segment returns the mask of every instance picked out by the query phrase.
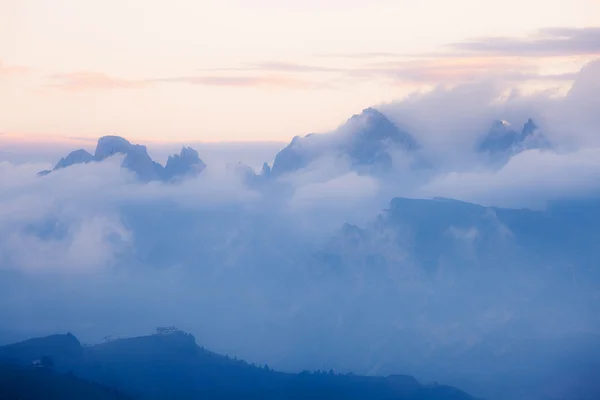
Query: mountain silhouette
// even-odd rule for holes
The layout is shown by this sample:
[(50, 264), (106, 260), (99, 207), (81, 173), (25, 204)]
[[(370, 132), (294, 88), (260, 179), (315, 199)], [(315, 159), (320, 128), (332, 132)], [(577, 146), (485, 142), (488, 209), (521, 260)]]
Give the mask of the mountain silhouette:
[[(193, 336), (177, 330), (164, 330), (154, 335), (110, 341), (92, 346), (83, 347), (72, 335), (54, 335), (0, 347), (0, 363), (29, 368), (43, 358), (51, 361), (52, 369), (58, 374), (70, 373), (79, 378), (114, 388), (135, 398), (147, 399), (328, 399), (467, 400), (473, 398), (456, 388), (440, 385), (422, 385), (409, 376), (368, 377), (336, 374), (332, 371), (294, 374), (274, 371), (265, 365), (261, 367), (214, 353), (197, 346)], [(24, 377), (33, 381), (35, 377)]]
[(119, 136), (104, 136), (98, 140), (94, 156), (83, 149), (75, 150), (58, 162), (52, 170), (41, 171), (38, 175), (45, 176), (55, 171), (79, 164), (86, 164), (92, 162), (100, 162), (116, 154), (124, 155), (122, 167), (132, 171), (139, 181), (145, 182), (158, 181), (163, 181), (167, 182), (179, 180), (185, 177), (194, 176), (202, 172), (206, 166), (199, 157), (198, 152), (189, 147), (183, 147), (180, 154), (171, 155), (164, 167), (160, 164), (152, 160), (147, 151), (146, 146), (134, 144)]
[(305, 168), (311, 163), (323, 157), (341, 157), (346, 159), (354, 169), (377, 172), (389, 170), (393, 165), (393, 152), (410, 152), (419, 148), (417, 141), (408, 133), (401, 130), (388, 119), (385, 115), (373, 108), (368, 108), (353, 116), (333, 132), (322, 134), (310, 134), (303, 137), (296, 136), (288, 145), (277, 154), (270, 172), (272, 176), (279, 176)]

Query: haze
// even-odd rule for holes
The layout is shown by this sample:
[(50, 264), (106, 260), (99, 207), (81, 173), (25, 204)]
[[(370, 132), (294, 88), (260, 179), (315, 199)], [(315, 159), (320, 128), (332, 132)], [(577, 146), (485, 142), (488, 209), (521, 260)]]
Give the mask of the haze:
[(600, 91), (600, 4), (596, 1), (300, 1), (152, 1), (0, 0), (0, 333), (0, 345), (44, 335), (71, 332), (85, 344), (99, 343), (108, 335), (128, 337), (148, 334), (157, 326), (176, 326), (194, 335), (197, 345), (283, 371), (324, 370), (373, 376), (409, 374), (426, 383), (439, 382), (457, 387), (478, 398), (497, 400), (599, 399), (600, 395)]

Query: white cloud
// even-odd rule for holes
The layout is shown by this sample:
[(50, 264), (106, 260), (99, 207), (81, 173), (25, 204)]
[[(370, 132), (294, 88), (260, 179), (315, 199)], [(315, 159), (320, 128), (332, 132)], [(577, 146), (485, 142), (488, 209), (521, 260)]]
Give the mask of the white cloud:
[(547, 201), (597, 195), (600, 194), (600, 146), (566, 153), (555, 153), (547, 151), (531, 150), (523, 152), (515, 156), (500, 170), (478, 170), (462, 172), (451, 172), (442, 174), (417, 190), (417, 194), (426, 197), (440, 196), (491, 205), (514, 207), (530, 207), (537, 208), (545, 206)]
[(449, 87), (439, 86), (428, 92), (414, 94), (400, 101), (380, 106), (380, 109), (398, 125), (414, 135), (423, 145), (424, 152), (438, 165), (448, 170), (471, 168), (478, 160), (473, 151), (478, 140), (489, 131), (492, 122), (499, 119), (510, 121), (518, 131), (528, 118), (533, 118), (546, 136), (557, 146), (563, 150), (600, 145), (600, 115), (597, 111), (600, 107), (600, 86), (600, 59), (585, 65), (575, 79), (572, 89), (565, 95), (558, 95), (556, 91), (546, 90), (540, 92), (526, 93), (513, 89), (506, 81), (487, 79)]
[[(504, 85), (490, 81), (438, 89), (383, 108), (422, 143), (423, 156), (433, 167), (415, 171), (415, 159), (400, 152), (392, 155), (398, 170), (381, 179), (351, 171), (349, 160), (337, 155), (321, 157), (302, 170), (255, 190), (246, 186), (225, 164), (207, 162), (207, 169), (197, 177), (178, 184), (136, 183), (133, 174), (120, 167), (122, 159), (116, 156), (103, 162), (69, 167), (39, 179), (35, 174), (47, 165), (0, 163), (0, 320), (25, 332), (44, 327), (46, 333), (77, 327), (94, 337), (111, 333), (142, 333), (163, 321), (192, 331), (207, 348), (276, 361), (289, 352), (288, 366), (305, 366), (294, 351), (303, 351), (328, 336), (333, 349), (314, 355), (316, 362), (347, 353), (348, 348), (359, 349), (346, 365), (363, 367), (369, 343), (383, 334), (393, 338), (399, 329), (414, 329), (433, 345), (459, 342), (479, 323), (469, 309), (486, 289), (488, 271), (481, 267), (481, 280), (460, 282), (464, 269), (456, 268), (453, 259), (481, 261), (480, 243), (500, 246), (513, 240), (512, 232), (489, 210), (484, 224), (451, 227), (445, 232), (457, 242), (447, 259), (436, 258), (436, 243), (413, 235), (409, 222), (396, 230), (395, 222), (375, 218), (394, 196), (428, 197), (441, 196), (500, 206), (543, 206), (547, 200), (600, 194), (600, 147), (595, 146), (598, 126), (593, 93), (598, 93), (593, 66), (583, 72), (567, 97), (554, 97), (548, 93), (507, 95)], [(472, 147), (479, 136), (486, 133), (493, 119), (507, 119), (518, 125), (532, 116), (558, 146), (557, 152), (532, 150), (518, 154), (500, 169), (481, 164)], [(368, 242), (341, 254), (342, 259), (364, 258), (337, 263), (335, 254), (325, 262), (314, 261), (345, 221), (376, 230)], [(422, 263), (446, 263), (438, 285), (429, 286)], [(339, 327), (331, 333), (321, 330), (333, 317), (360, 323), (361, 329)], [(489, 299), (501, 318), (518, 312), (509, 295), (504, 303)], [(377, 270), (390, 272), (390, 286), (382, 292)], [(419, 217), (435, 228), (439, 222), (435, 215)], [(341, 271), (316, 270), (350, 267), (356, 262), (350, 277)], [(289, 335), (289, 342), (275, 341), (280, 335)], [(575, 322), (586, 325), (584, 312)], [(483, 321), (477, 329), (489, 328), (491, 323)], [(315, 146), (336, 147), (316, 140)], [(342, 238), (341, 249), (352, 247)], [(425, 307), (440, 313), (426, 314)], [(407, 348), (402, 341), (398, 355)], [(243, 330), (243, 339), (234, 335)], [(562, 324), (567, 330), (576, 325)]]
[[(41, 238), (38, 234), (18, 232), (9, 234), (3, 241), (3, 253), (10, 263), (27, 272), (53, 272), (84, 273), (94, 272), (111, 265), (121, 252), (126, 251), (131, 242), (131, 235), (116, 217), (98, 216), (94, 216), (69, 222), (65, 228), (65, 236), (60, 238)], [(56, 221), (59, 225), (62, 221)]]
[[(208, 168), (197, 178), (175, 185), (136, 183), (133, 175), (120, 167), (121, 160), (118, 156), (104, 162), (73, 166), (38, 179), (34, 173), (48, 166), (41, 164), (0, 164), (0, 263), (34, 270), (34, 264), (60, 265), (64, 271), (94, 269), (101, 264), (110, 265), (122, 252), (136, 247), (136, 233), (122, 221), (122, 207), (148, 207), (149, 213), (155, 203), (168, 204), (185, 212), (211, 211), (213, 217), (233, 207), (240, 212), (236, 219), (262, 212), (261, 217), (274, 223), (283, 215), (302, 223), (290, 228), (309, 236), (320, 230), (323, 239), (343, 222), (362, 220), (375, 215), (392, 197), (401, 195), (419, 197), (442, 196), (500, 206), (541, 207), (549, 200), (571, 196), (585, 196), (599, 193), (600, 147), (596, 147), (600, 122), (597, 111), (600, 76), (600, 61), (584, 67), (567, 96), (555, 97), (549, 93), (523, 94), (513, 92), (506, 96), (506, 87), (495, 81), (471, 83), (414, 95), (400, 102), (382, 107), (400, 126), (416, 136), (422, 143), (424, 156), (435, 166), (431, 170), (415, 172), (411, 167), (412, 159), (403, 154), (394, 154), (394, 163), (400, 166), (391, 177), (380, 179), (352, 172), (348, 160), (337, 154), (318, 158), (306, 168), (279, 180), (285, 190), (257, 191), (249, 188), (222, 163), (208, 164)], [(473, 147), (478, 137), (485, 133), (494, 119), (506, 119), (518, 125), (532, 116), (558, 147), (558, 152), (526, 151), (514, 157), (499, 171), (482, 167)], [(54, 224), (63, 230), (45, 237), (35, 230), (48, 230), (48, 224)], [(329, 145), (325, 134), (322, 140), (300, 141), (318, 145)], [(79, 260), (75, 255), (83, 252), (90, 255), (87, 260)], [(268, 152), (267, 146), (247, 150), (254, 155), (260, 149)], [(232, 154), (242, 152), (237, 146)]]
[(175, 208), (195, 209), (250, 202), (258, 198), (258, 194), (244, 187), (240, 181), (218, 168), (207, 169), (198, 179), (192, 179), (175, 186), (160, 183), (142, 184), (136, 182), (133, 173), (120, 167), (123, 158), (117, 156), (100, 163), (77, 165), (57, 171), (43, 178), (36, 175), (41, 166), (36, 164), (11, 165), (7, 163), (0, 163), (0, 249), (0, 268), (23, 269), (29, 271), (89, 272), (113, 265), (120, 254), (131, 250), (135, 242), (135, 233), (121, 221), (122, 207), (127, 206), (135, 207), (158, 202), (171, 202)]
[(309, 183), (297, 188), (290, 202), (290, 206), (296, 211), (300, 211), (304, 208), (325, 207), (323, 208), (332, 207), (337, 209), (341, 208), (354, 207), (362, 201), (372, 199), (378, 194), (379, 188), (379, 182), (374, 178), (367, 176), (361, 176), (354, 172), (350, 172), (338, 177), (336, 177), (325, 181)]

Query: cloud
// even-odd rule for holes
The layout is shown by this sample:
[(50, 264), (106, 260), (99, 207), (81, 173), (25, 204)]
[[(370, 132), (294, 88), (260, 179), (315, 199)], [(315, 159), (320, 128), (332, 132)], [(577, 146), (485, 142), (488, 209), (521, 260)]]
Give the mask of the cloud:
[[(347, 161), (342, 158), (319, 157), (307, 168), (283, 179), (292, 189), (291, 204), (309, 209), (316, 206), (322, 201), (337, 206), (332, 193), (339, 193), (358, 202), (350, 201), (346, 204), (365, 204), (365, 198), (382, 205), (384, 196), (407, 195), (420, 184), (447, 174), (471, 173), (485, 162), (483, 156), (475, 153), (474, 148), (478, 140), (488, 132), (493, 121), (499, 119), (510, 121), (518, 131), (528, 118), (533, 118), (560, 152), (572, 154), (580, 149), (600, 146), (600, 138), (597, 127), (600, 123), (597, 111), (600, 70), (600, 61), (589, 63), (576, 75), (572, 89), (565, 96), (558, 96), (551, 92), (539, 92), (527, 94), (514, 90), (510, 80), (502, 79), (495, 75), (486, 76), (485, 70), (496, 65), (499, 71), (518, 67), (509, 60), (499, 59), (493, 62), (483, 58), (470, 60), (460, 59), (440, 61), (439, 65), (429, 64), (434, 72), (424, 71), (425, 75), (448, 70), (448, 74), (457, 76), (472, 68), (481, 70), (481, 78), (453, 86), (437, 86), (431, 91), (415, 93), (400, 101), (378, 107), (399, 126), (416, 137), (423, 145), (418, 160), (432, 169), (422, 173), (413, 172), (411, 164), (415, 161), (400, 154), (394, 154), (395, 164), (403, 165), (398, 171), (402, 185), (363, 179), (364, 175), (353, 176)], [(175, 193), (189, 206), (196, 204), (215, 204), (226, 198), (243, 202), (256, 200), (256, 193), (244, 190), (240, 182), (227, 174), (224, 161), (221, 165), (214, 159), (209, 169), (200, 179), (191, 181), (171, 190), (151, 185), (123, 191), (131, 201), (145, 197), (167, 201)], [(422, 70), (425, 65), (415, 61), (400, 63), (400, 68), (417, 71)], [(339, 186), (356, 178), (356, 186), (364, 188), (364, 197), (361, 191), (344, 190)], [(444, 186), (431, 185), (422, 193), (433, 194), (435, 188), (440, 188), (440, 195), (446, 195)], [(275, 146), (262, 161), (270, 161), (280, 144)], [(257, 159), (251, 162), (254, 169), (260, 168), (261, 160)], [(252, 85), (256, 82), (239, 81), (240, 85)], [(392, 69), (390, 64), (382, 63), (378, 67)], [(313, 145), (322, 146), (321, 141), (310, 141)], [(330, 141), (332, 136), (318, 137)], [(310, 152), (321, 151), (317, 149), (306, 149)], [(237, 152), (234, 157), (243, 159)], [(227, 81), (217, 84), (231, 84)], [(322, 199), (317, 193), (323, 193)]]
[[(445, 218), (423, 217), (425, 238), (420, 240), (408, 223), (377, 217), (394, 196), (430, 197), (444, 196), (496, 205), (543, 206), (547, 200), (600, 194), (600, 143), (598, 137), (599, 64), (591, 63), (576, 75), (574, 86), (566, 96), (548, 92), (528, 94), (513, 90), (509, 81), (493, 76), (415, 94), (378, 108), (421, 141), (422, 172), (415, 172), (405, 153), (393, 154), (403, 169), (384, 179), (352, 171), (347, 158), (323, 155), (305, 169), (257, 189), (248, 187), (221, 163), (211, 161), (202, 175), (175, 185), (136, 183), (132, 174), (120, 167), (121, 158), (67, 168), (40, 179), (34, 174), (46, 165), (0, 163), (0, 320), (23, 336), (73, 330), (85, 341), (96, 341), (106, 334), (140, 335), (165, 322), (193, 332), (200, 343), (215, 350), (296, 369), (321, 367), (332, 359), (343, 359), (343, 369), (391, 371), (399, 365), (385, 363), (385, 357), (431, 362), (411, 344), (423, 344), (423, 349), (463, 343), (465, 338), (506, 328), (506, 315), (516, 315), (519, 323), (556, 334), (557, 326), (551, 324), (568, 314), (575, 323), (560, 323), (560, 332), (598, 324), (580, 309), (582, 291), (561, 295), (561, 309), (547, 319), (533, 307), (528, 318), (507, 284), (531, 285), (537, 297), (541, 287), (555, 297), (556, 291), (537, 278), (543, 268), (530, 268), (526, 258), (504, 263), (502, 243), (512, 252), (511, 236), (492, 210), (480, 222), (440, 226), (442, 237), (428, 237)], [(525, 151), (501, 167), (492, 166), (473, 152), (476, 140), (487, 133), (494, 119), (509, 119), (517, 129), (531, 116), (558, 147), (555, 152)], [(329, 253), (327, 245), (335, 235), (345, 253)], [(476, 269), (482, 274), (468, 275), (470, 266), (487, 261), (500, 263)], [(326, 136), (307, 145), (312, 152), (328, 145)], [(355, 245), (347, 236), (360, 237), (367, 234), (366, 242)], [(374, 354), (370, 344), (379, 341), (386, 347)], [(344, 223), (357, 224), (366, 229), (342, 228)], [(239, 147), (228, 156), (243, 158)], [(405, 355), (408, 342), (417, 351)], [(271, 158), (276, 147), (262, 153)], [(446, 67), (461, 69), (460, 61)], [(473, 67), (485, 69), (489, 65), (483, 62)], [(216, 150), (207, 145), (200, 154), (207, 152)], [(421, 265), (431, 262), (431, 271)]]
[(374, 178), (366, 176), (361, 176), (353, 172), (321, 182), (309, 183), (303, 186), (299, 186), (290, 202), (290, 207), (297, 209), (319, 206), (339, 208), (340, 207), (354, 207), (363, 200), (369, 200), (378, 194), (379, 186), (379, 182)]
[(526, 151), (515, 156), (502, 168), (497, 171), (491, 170), (459, 172), (452, 172), (439, 176), (416, 192), (418, 196), (431, 197), (439, 196), (458, 199), (481, 204), (510, 207), (544, 208), (549, 200), (561, 200), (600, 196), (600, 146), (561, 154), (536, 150)]
[(396, 61), (380, 62), (356, 71), (346, 71), (350, 75), (371, 75), (385, 77), (401, 82), (409, 82), (422, 84), (457, 83), (482, 79), (498, 78), (513, 82), (519, 82), (531, 80), (540, 80), (544, 81), (551, 80), (573, 80), (574, 74), (540, 74), (537, 65), (520, 60), (503, 57), (455, 57), (449, 56), (442, 58), (426, 58), (403, 61)]
[(18, 266), (23, 270), (30, 272), (51, 272), (62, 271), (72, 273), (87, 273), (105, 268), (113, 263), (115, 259), (130, 243), (130, 234), (117, 217), (108, 217), (104, 215), (96, 215), (72, 222), (65, 228), (65, 237), (57, 238), (40, 238), (37, 234), (19, 233), (14, 233), (3, 239), (4, 254), (8, 256), (8, 262)]
[[(575, 77), (572, 72), (552, 73), (540, 73), (539, 58), (562, 56), (591, 56), (600, 55), (600, 27), (579, 28), (551, 27), (538, 30), (533, 36), (522, 38), (488, 37), (448, 44), (449, 52), (403, 54), (390, 52), (327, 54), (317, 55), (317, 59), (354, 59), (353, 66), (326, 63), (309, 64), (291, 61), (267, 61), (236, 67), (226, 67), (200, 70), (206, 72), (213, 70), (213, 74), (188, 75), (139, 79), (129, 79), (112, 77), (103, 72), (83, 71), (50, 75), (54, 82), (50, 87), (73, 91), (144, 88), (154, 84), (185, 83), (193, 85), (220, 87), (249, 88), (308, 89), (332, 87), (334, 80), (337, 84), (352, 83), (357, 79), (366, 80), (381, 79), (404, 83), (431, 84), (454, 83), (494, 76), (513, 82), (538, 81), (570, 81)], [(24, 72), (26, 69), (19, 67), (4, 67), (0, 60), (0, 76)], [(309, 80), (305, 75), (313, 75)]]
[(112, 160), (94, 170), (78, 166), (64, 175), (53, 177), (49, 180), (43, 180), (36, 177), (35, 172), (42, 166), (33, 164), (27, 164), (16, 166), (6, 163), (0, 163), (0, 176), (2, 176), (0, 202), (2, 206), (0, 214), (0, 269), (16, 268), (28, 271), (50, 271), (87, 272), (108, 266), (129, 239), (128, 232), (119, 222), (118, 214), (111, 210), (110, 205), (103, 202), (104, 198), (91, 192), (90, 187), (96, 187), (100, 183), (109, 187), (120, 180), (120, 167)]
[(35, 173), (47, 166), (36, 164), (13, 165), (5, 162), (0, 165), (0, 269), (20, 269), (33, 272), (55, 271), (74, 272), (92, 272), (114, 266), (121, 255), (131, 257), (132, 246), (139, 232), (122, 220), (122, 208), (133, 204), (141, 208), (149, 204), (173, 204), (181, 210), (212, 208), (244, 203), (249, 204), (257, 198), (257, 194), (245, 188), (239, 180), (214, 167), (206, 170), (200, 178), (174, 186), (159, 184), (137, 184), (132, 172), (121, 168), (122, 157), (113, 157), (103, 162), (77, 165), (58, 171), (44, 178), (37, 177)]
[(82, 71), (73, 73), (55, 74), (47, 77), (54, 82), (45, 86), (47, 87), (76, 92), (95, 90), (138, 89), (158, 84), (175, 84), (179, 83), (186, 84), (206, 86), (242, 88), (252, 88), (261, 87), (265, 88), (302, 89), (328, 86), (328, 85), (295, 77), (289, 75), (275, 74), (250, 75), (246, 74), (240, 75), (205, 75), (142, 79), (126, 79), (113, 77), (101, 72)]
[[(443, 58), (414, 57), (408, 60), (398, 61), (383, 61), (360, 64), (353, 67), (338, 67), (309, 65), (293, 63), (267, 62), (238, 69), (242, 71), (251, 71), (257, 69), (279, 72), (310, 73), (329, 73), (337, 75), (341, 78), (354, 80), (389, 79), (400, 82), (427, 83), (450, 82), (459, 82), (466, 79), (471, 80), (476, 79), (482, 76), (499, 75), (511, 77), (515, 80), (533, 79), (537, 78), (546, 79), (551, 77), (539, 76), (535, 73), (537, 69), (534, 65), (529, 65), (517, 60), (505, 58), (468, 58), (447, 56)], [(556, 79), (568, 79), (573, 77), (567, 75), (563, 76), (555, 75)]]
[(270, 88), (285, 88), (300, 89), (317, 87), (322, 85), (314, 82), (289, 76), (268, 74), (266, 75), (255, 75), (251, 76), (245, 75), (224, 75), (202, 76), (186, 76), (170, 78), (157, 79), (153, 79), (152, 82), (169, 83), (184, 83), (196, 85), (224, 87), (247, 88), (263, 87)]
[(232, 68), (220, 68), (202, 69), (199, 71), (256, 71), (258, 70), (263, 71), (290, 72), (313, 73), (333, 72), (335, 73), (343, 71), (345, 70), (334, 67), (311, 65), (293, 62), (269, 61), (255, 64), (250, 64), (242, 67)]
[(591, 57), (600, 55), (600, 27), (575, 28), (565, 27), (548, 27), (537, 31), (534, 35), (519, 38), (499, 37), (485, 37), (467, 41), (451, 43), (443, 47), (443, 51), (426, 53), (396, 53), (392, 52), (320, 54), (316, 57), (327, 59), (350, 59), (358, 64), (353, 68), (339, 68), (338, 73), (352, 77), (368, 79), (378, 78), (388, 78), (404, 83), (436, 84), (445, 83), (456, 83), (474, 79), (489, 78), (493, 76), (513, 82), (538, 81), (544, 82), (570, 81), (574, 79), (575, 74), (571, 72), (547, 73), (540, 72), (540, 60), (549, 57), (586, 56)]
[(555, 27), (540, 29), (536, 34), (526, 38), (486, 37), (464, 42), (454, 43), (448, 46), (455, 50), (479, 54), (521, 57), (543, 57), (585, 55), (600, 55), (600, 27), (575, 28)]
[(131, 80), (111, 77), (104, 73), (89, 71), (81, 71), (69, 73), (52, 75), (48, 78), (56, 82), (47, 86), (64, 90), (73, 91), (101, 90), (124, 89), (130, 89), (143, 88), (148, 86), (149, 82), (142, 80)]
[(600, 60), (586, 64), (576, 75), (572, 87), (566, 95), (552, 90), (543, 90), (531, 93), (525, 93), (515, 88), (511, 81), (493, 76), (451, 86), (439, 85), (428, 91), (414, 93), (402, 100), (381, 105), (377, 107), (399, 126), (414, 135), (423, 145), (423, 151), (434, 164), (457, 170), (471, 167), (481, 161), (474, 152), (475, 145), (489, 130), (494, 120), (502, 119), (511, 122), (516, 130), (520, 130), (528, 118), (532, 118), (554, 145), (562, 151), (570, 151), (583, 147), (600, 146), (599, 117), (597, 112), (600, 74)]
[[(572, 81), (575, 73), (541, 73), (538, 63), (531, 60), (524, 60), (508, 56), (490, 56), (451, 54), (422, 55), (402, 57), (386, 57), (382, 55), (371, 58), (365, 56), (366, 61), (342, 66), (309, 64), (269, 61), (243, 67), (214, 69), (219, 71), (237, 72), (247, 74), (257, 71), (265, 71), (290, 77), (298, 75), (327, 76), (329, 81), (334, 81), (339, 84), (354, 83), (358, 80), (383, 80), (401, 83), (425, 84), (456, 83), (484, 78), (497, 77), (513, 82), (534, 81)], [(264, 82), (250, 79), (243, 75), (239, 76), (232, 75), (228, 78), (222, 77), (175, 78), (199, 84), (220, 84), (227, 85), (236, 83), (242, 85), (262, 84)]]
[(544, 57), (567, 56), (593, 56), (600, 55), (600, 27), (593, 26), (584, 28), (566, 27), (548, 27), (537, 30), (534, 34), (524, 37), (505, 37), (501, 36), (477, 38), (448, 44), (443, 47), (449, 51), (421, 53), (375, 52), (333, 53), (317, 54), (316, 57), (324, 58), (355, 59), (370, 61), (378, 60), (426, 58), (451, 58), (481, 56), (504, 57)]
[(365, 59), (390, 58), (401, 58), (410, 57), (408, 58), (423, 56), (423, 54), (407, 53), (383, 52), (357, 52), (355, 53), (323, 53), (315, 54), (316, 57), (329, 58), (336, 58)]
[(7, 65), (3, 63), (3, 62), (0, 58), (0, 78), (4, 77), (8, 77), (12, 76), (25, 74), (29, 72), (30, 70), (29, 68), (22, 66)]

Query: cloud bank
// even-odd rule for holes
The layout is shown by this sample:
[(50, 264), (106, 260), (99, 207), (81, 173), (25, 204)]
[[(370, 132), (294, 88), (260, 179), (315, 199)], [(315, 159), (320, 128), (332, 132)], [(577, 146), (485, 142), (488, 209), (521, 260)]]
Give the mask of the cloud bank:
[(592, 55), (596, 56), (600, 54), (600, 28), (596, 27), (577, 28), (557, 27), (550, 27), (538, 31), (536, 35), (525, 39), (521, 38), (490, 37), (451, 44), (452, 49), (467, 51), (471, 53), (477, 53), (495, 55), (506, 55), (524, 57), (538, 57), (584, 55)]
[[(528, 94), (512, 90), (505, 80), (487, 79), (449, 87), (442, 86), (378, 108), (404, 130), (412, 134), (421, 145), (410, 157), (399, 151), (392, 173), (381, 176), (354, 170), (346, 157), (328, 153), (301, 169), (262, 184), (248, 184), (247, 176), (223, 163), (207, 163), (207, 169), (198, 176), (174, 185), (155, 182), (141, 185), (122, 165), (119, 155), (98, 163), (71, 166), (41, 178), (35, 175), (46, 165), (0, 163), (0, 320), (17, 334), (26, 335), (72, 330), (85, 340), (96, 341), (108, 334), (144, 334), (157, 325), (176, 325), (191, 332), (207, 347), (254, 361), (289, 369), (329, 367), (375, 373), (402, 372), (448, 348), (456, 352), (486, 344), (487, 336), (531, 333), (552, 336), (547, 332), (598, 331), (594, 301), (596, 279), (583, 254), (566, 261), (556, 256), (549, 274), (539, 276), (537, 247), (527, 254), (516, 240), (521, 225), (509, 226), (511, 213), (460, 205), (449, 214), (411, 212), (410, 203), (402, 202), (389, 212), (392, 197), (448, 197), (496, 206), (544, 208), (550, 200), (599, 198), (600, 190), (599, 94), (600, 62), (585, 66), (566, 95), (549, 92)], [(528, 149), (497, 165), (474, 149), (496, 119), (505, 119), (518, 129), (531, 117), (555, 146), (551, 150)], [(537, 222), (531, 243), (545, 233), (545, 215), (526, 213)], [(535, 295), (530, 315), (519, 312), (524, 291)], [(331, 138), (323, 135), (306, 149), (320, 154)], [(559, 306), (546, 297), (548, 288), (558, 290)], [(411, 227), (411, 217), (423, 218), (424, 227)], [(439, 222), (451, 221), (437, 232)], [(424, 376), (435, 377), (433, 371), (423, 371)], [(543, 248), (549, 255), (557, 249)]]
[[(39, 165), (2, 163), (2, 213), (2, 265), (21, 265), (25, 269), (35, 269), (35, 263), (50, 264), (49, 270), (61, 265), (67, 270), (74, 268), (79, 254), (87, 253), (90, 261), (80, 268), (86, 270), (104, 264), (114, 264), (122, 252), (135, 248), (136, 237), (121, 219), (122, 207), (139, 203), (165, 202), (189, 209), (217, 208), (227, 205), (250, 208), (252, 214), (271, 210), (273, 220), (286, 214), (298, 221), (323, 215), (326, 209), (332, 214), (331, 227), (360, 216), (363, 220), (367, 211), (373, 215), (394, 196), (451, 197), (494, 205), (521, 207), (542, 207), (546, 202), (566, 196), (593, 196), (597, 191), (599, 134), (600, 62), (596, 61), (585, 66), (577, 76), (570, 91), (564, 97), (548, 92), (526, 94), (507, 88), (506, 82), (490, 79), (449, 87), (440, 86), (428, 92), (414, 94), (401, 101), (380, 106), (381, 110), (399, 126), (416, 137), (423, 146), (418, 156), (426, 166), (425, 171), (416, 171), (410, 163), (401, 163), (394, 176), (383, 179), (353, 172), (346, 159), (334, 157), (321, 157), (308, 167), (290, 176), (281, 177), (284, 191), (266, 192), (247, 187), (238, 174), (232, 174), (225, 163), (216, 163), (197, 179), (189, 180), (178, 186), (134, 184), (132, 176), (118, 168), (118, 161), (69, 168), (44, 179), (37, 179), (33, 173), (44, 168)], [(555, 147), (553, 151), (526, 151), (510, 159), (505, 165), (490, 167), (483, 156), (474, 152), (474, 146), (495, 119), (504, 119), (519, 127), (528, 118), (533, 118)], [(48, 232), (43, 235), (31, 235), (36, 231)], [(406, 157), (399, 153), (399, 161)]]

